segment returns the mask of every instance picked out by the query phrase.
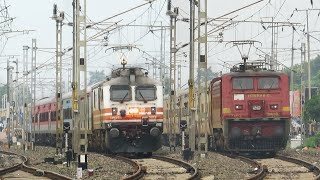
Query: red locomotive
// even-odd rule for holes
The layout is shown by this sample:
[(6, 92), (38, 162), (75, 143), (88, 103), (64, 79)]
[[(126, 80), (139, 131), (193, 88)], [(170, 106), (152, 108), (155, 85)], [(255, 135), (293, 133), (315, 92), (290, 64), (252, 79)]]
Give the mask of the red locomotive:
[(249, 151), (269, 152), (273, 153), (281, 149), (285, 148), (288, 139), (290, 126), (289, 82), (288, 74), (267, 70), (257, 63), (251, 64), (241, 64), (235, 68), (230, 72), (212, 80), (210, 84), (210, 110), (209, 118), (212, 124), (213, 130), (212, 142), (214, 149), (225, 149), (232, 151), (251, 152)]

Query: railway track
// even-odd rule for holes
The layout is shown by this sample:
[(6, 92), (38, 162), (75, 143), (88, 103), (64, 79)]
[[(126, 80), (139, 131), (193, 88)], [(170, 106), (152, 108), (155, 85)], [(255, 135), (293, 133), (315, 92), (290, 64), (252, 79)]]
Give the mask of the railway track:
[(254, 170), (250, 172), (249, 171), (250, 177), (246, 178), (246, 180), (259, 180), (263, 179), (266, 175), (266, 171), (264, 166), (260, 165), (262, 164), (253, 159), (248, 158), (243, 156), (233, 154), (223, 153), (219, 153), (228, 157), (238, 159), (251, 165)]
[(12, 166), (1, 169), (0, 170), (0, 179), (12, 178), (37, 179), (52, 179), (67, 180), (71, 180), (71, 178), (52, 172), (48, 171), (44, 171), (31, 167), (27, 166), (28, 162), (28, 160), (26, 157), (9, 152), (4, 151), (0, 151), (0, 154), (19, 156), (22, 161), (19, 163)]
[(265, 177), (262, 179), (316, 179), (320, 179), (320, 172), (319, 168), (310, 163), (297, 159), (284, 156), (277, 156), (274, 158), (260, 159), (256, 159), (257, 162), (261, 164), (264, 168), (265, 173)]
[[(133, 174), (129, 176), (124, 177), (124, 179), (128, 180), (145, 179), (143, 180), (165, 179), (181, 179), (190, 180), (199, 179), (200, 177), (197, 169), (195, 168), (191, 165), (185, 162), (175, 159), (161, 156), (157, 156), (155, 155), (150, 158), (134, 159), (129, 159), (125, 158), (127, 162), (135, 166), (136, 172)], [(127, 161), (130, 160), (131, 162)], [(123, 158), (125, 157), (120, 157)]]

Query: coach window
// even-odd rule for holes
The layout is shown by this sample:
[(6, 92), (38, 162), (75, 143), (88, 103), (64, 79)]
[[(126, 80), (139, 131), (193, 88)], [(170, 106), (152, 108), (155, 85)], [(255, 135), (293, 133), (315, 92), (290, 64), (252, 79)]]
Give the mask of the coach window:
[(112, 85), (110, 88), (110, 100), (115, 101), (119, 101), (121, 102), (126, 101), (130, 101), (132, 99), (131, 94), (131, 87), (127, 85)]
[(156, 100), (157, 96), (156, 98), (156, 87), (153, 85), (145, 85), (143, 86), (137, 86), (135, 90), (135, 92), (136, 96), (135, 96), (137, 101), (151, 101)]
[(253, 78), (244, 78), (240, 77), (242, 78), (233, 78), (232, 81), (233, 85), (233, 89), (238, 90), (242, 90), (253, 89)]
[(261, 89), (278, 89), (279, 87), (279, 79), (276, 77), (262, 77), (258, 79), (258, 88)]

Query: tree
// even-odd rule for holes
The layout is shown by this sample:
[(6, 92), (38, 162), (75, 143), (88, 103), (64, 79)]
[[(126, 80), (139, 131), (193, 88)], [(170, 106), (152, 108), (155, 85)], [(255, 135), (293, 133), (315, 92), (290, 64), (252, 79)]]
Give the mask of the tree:
[(106, 79), (106, 73), (105, 75), (104, 70), (100, 71), (95, 70), (97, 71), (93, 72), (89, 72), (90, 78), (88, 85), (92, 85), (92, 84), (102, 81)]
[[(318, 55), (315, 59), (311, 60), (310, 66), (311, 68), (311, 86), (314, 87), (320, 87), (320, 79), (319, 81), (320, 73), (320, 56)], [(296, 90), (300, 89), (301, 81), (301, 74), (302, 76), (301, 68), (301, 64), (295, 64), (292, 69), (294, 71), (294, 75), (293, 79), (294, 83), (294, 90)], [(308, 69), (308, 63), (306, 62), (304, 62), (302, 66), (304, 70), (304, 75), (305, 81), (307, 81)], [(291, 69), (287, 69), (283, 71), (288, 74), (290, 77), (291, 73)]]
[[(217, 77), (218, 77), (218, 73), (213, 72), (211, 68), (210, 66), (207, 70), (207, 74), (206, 74), (208, 82), (209, 81)], [(200, 70), (200, 73), (202, 77), (201, 82), (202, 82), (206, 81), (204, 80), (205, 72), (202, 70)]]
[(320, 122), (320, 110), (319, 112), (320, 106), (320, 95), (316, 95), (318, 96), (314, 96), (309, 100), (305, 103), (303, 115), (304, 115), (304, 122), (306, 122), (306, 123), (310, 120), (315, 120), (316, 122)]
[[(0, 101), (1, 99), (4, 94), (7, 94), (7, 85), (6, 84), (1, 86), (0, 87)], [(3, 108), (2, 105), (2, 103), (0, 104), (1, 108)]]

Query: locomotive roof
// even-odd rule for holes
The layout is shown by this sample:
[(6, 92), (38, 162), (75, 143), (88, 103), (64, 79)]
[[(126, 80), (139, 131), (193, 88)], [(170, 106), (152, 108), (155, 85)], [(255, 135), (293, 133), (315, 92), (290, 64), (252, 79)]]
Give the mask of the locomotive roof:
[(244, 72), (232, 72), (221, 75), (224, 76), (230, 76), (234, 77), (249, 76), (279, 76), (286, 73), (281, 72), (273, 71), (267, 71), (265, 70), (261, 71), (257, 71), (247, 70)]
[[(137, 85), (152, 84), (157, 86), (161, 86), (162, 85), (161, 81), (156, 80), (147, 76), (149, 74), (148, 73), (145, 69), (136, 67), (127, 67), (125, 68), (120, 68), (113, 71), (112, 71), (111, 75), (111, 79), (104, 82), (103, 84), (106, 85)], [(130, 76), (131, 76), (133, 75), (135, 76), (135, 80), (133, 81), (130, 80)]]

